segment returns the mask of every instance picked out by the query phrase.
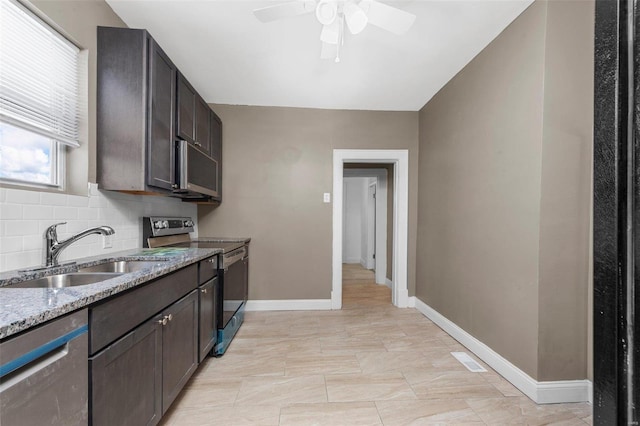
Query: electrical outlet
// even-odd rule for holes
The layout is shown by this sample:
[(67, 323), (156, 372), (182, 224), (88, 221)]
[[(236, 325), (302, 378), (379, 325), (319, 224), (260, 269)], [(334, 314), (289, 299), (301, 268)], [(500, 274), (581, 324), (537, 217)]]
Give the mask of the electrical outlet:
[(330, 203), (331, 201), (331, 194), (329, 193), (324, 193), (323, 196), (323, 202), (326, 203)]
[(102, 238), (102, 243), (103, 249), (107, 249), (112, 248), (112, 236), (110, 235), (103, 235)]

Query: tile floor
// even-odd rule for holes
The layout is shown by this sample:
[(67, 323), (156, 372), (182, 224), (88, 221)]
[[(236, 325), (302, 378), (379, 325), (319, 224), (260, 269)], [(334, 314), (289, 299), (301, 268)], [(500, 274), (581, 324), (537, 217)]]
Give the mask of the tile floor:
[(202, 364), (163, 421), (162, 426), (219, 425), (328, 425), (332, 426), (397, 425), (580, 425), (591, 424), (591, 406), (587, 404), (536, 405), (500, 376), (485, 365), (487, 373), (471, 373), (450, 355), (451, 351), (468, 351), (415, 309), (397, 309), (390, 304), (390, 289), (373, 283), (373, 274), (355, 265), (344, 265), (343, 306), (342, 311), (249, 312), (242, 327), (225, 355), (220, 358), (210, 358)]

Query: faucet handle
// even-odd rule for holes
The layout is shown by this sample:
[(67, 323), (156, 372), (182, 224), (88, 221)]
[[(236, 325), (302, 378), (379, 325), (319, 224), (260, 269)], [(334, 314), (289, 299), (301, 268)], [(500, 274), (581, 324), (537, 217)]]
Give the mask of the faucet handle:
[(46, 237), (54, 241), (57, 241), (57, 226), (67, 224), (67, 222), (61, 222), (52, 225), (48, 227), (45, 233)]

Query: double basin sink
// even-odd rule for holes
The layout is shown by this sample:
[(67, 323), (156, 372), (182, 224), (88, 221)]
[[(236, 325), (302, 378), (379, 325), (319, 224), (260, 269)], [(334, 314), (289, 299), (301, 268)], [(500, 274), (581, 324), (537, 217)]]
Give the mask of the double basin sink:
[(78, 268), (78, 272), (72, 272), (61, 274), (47, 276), (18, 283), (9, 285), (5, 288), (59, 288), (79, 286), (98, 283), (121, 275), (127, 273), (135, 272), (156, 266), (159, 262), (157, 261), (123, 260), (121, 261), (112, 261), (86, 267)]

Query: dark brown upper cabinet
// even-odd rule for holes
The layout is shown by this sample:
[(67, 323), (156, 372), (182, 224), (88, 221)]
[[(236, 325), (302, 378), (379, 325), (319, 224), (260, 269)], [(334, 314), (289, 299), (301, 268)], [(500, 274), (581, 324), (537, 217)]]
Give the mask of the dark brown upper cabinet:
[(203, 151), (211, 156), (210, 125), (210, 115), (211, 111), (207, 103), (199, 96), (197, 96), (196, 101), (195, 118), (196, 116), (195, 125), (195, 145), (199, 147)]
[(175, 121), (177, 68), (145, 30), (118, 28), (98, 27), (97, 72), (97, 181), (103, 189), (142, 193), (169, 193), (175, 184)]
[(222, 202), (222, 120), (210, 109), (210, 156), (217, 161), (218, 166), (217, 175), (217, 180), (218, 196), (213, 198), (215, 201)]
[(195, 143), (195, 115), (196, 99), (197, 95), (195, 90), (180, 72), (178, 75), (178, 90), (177, 94), (178, 104), (176, 133), (178, 137), (191, 143)]
[(209, 119), (210, 109), (208, 105), (180, 72), (178, 75), (178, 92), (177, 97), (178, 101), (177, 122), (176, 134), (178, 138), (193, 144), (205, 153), (210, 154), (210, 128)]

